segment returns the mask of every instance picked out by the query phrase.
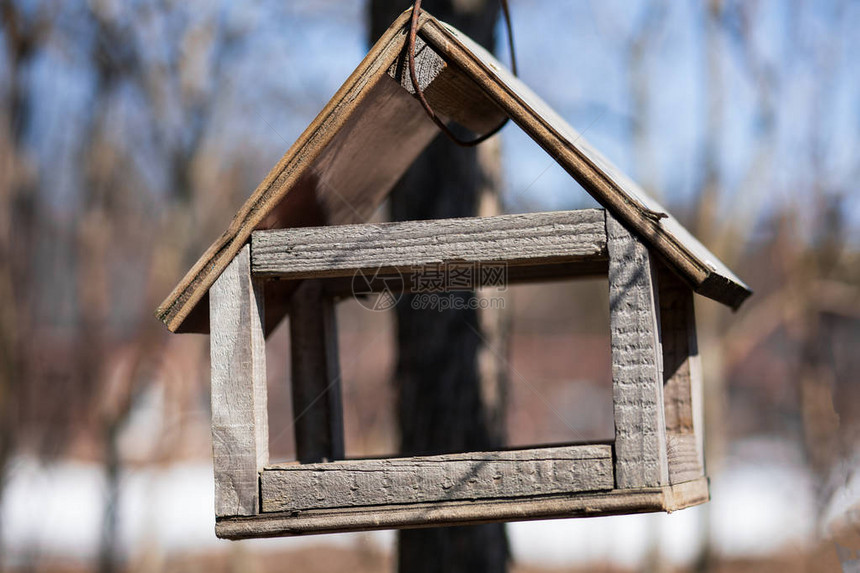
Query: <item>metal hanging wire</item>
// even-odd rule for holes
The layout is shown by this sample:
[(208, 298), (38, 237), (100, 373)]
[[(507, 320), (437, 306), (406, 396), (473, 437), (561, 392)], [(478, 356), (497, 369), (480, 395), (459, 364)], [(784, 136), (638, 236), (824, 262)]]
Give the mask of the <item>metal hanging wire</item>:
[[(485, 141), (500, 131), (507, 123), (509, 118), (505, 118), (500, 124), (489, 132), (471, 140), (464, 140), (460, 138), (437, 116), (424, 95), (418, 80), (415, 62), (415, 46), (417, 35), (419, 18), (421, 11), (421, 0), (414, 0), (407, 46), (409, 75), (416, 94), (422, 106), (432, 121), (454, 142), (461, 146), (468, 147), (476, 146)], [(506, 26), (513, 75), (517, 75), (517, 67), (514, 44), (512, 25), (508, 0), (500, 0)]]

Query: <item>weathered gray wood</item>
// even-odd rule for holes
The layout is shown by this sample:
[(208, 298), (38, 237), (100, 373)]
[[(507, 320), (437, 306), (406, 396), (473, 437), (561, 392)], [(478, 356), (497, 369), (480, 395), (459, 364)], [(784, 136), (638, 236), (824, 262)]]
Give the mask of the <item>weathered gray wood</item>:
[(340, 377), (335, 311), (331, 299), (326, 297), (322, 286), (317, 280), (303, 281), (290, 298), (291, 383), (297, 460), (305, 463), (344, 458), (344, 445)]
[(660, 318), (663, 358), (664, 399), (669, 477), (671, 483), (685, 482), (704, 475), (701, 409), (701, 369), (697, 343), (694, 308), (693, 292), (687, 284), (660, 262), (658, 269)]
[[(415, 44), (415, 70), (422, 92), (426, 91), (432, 83), (447, 66), (443, 59), (439, 57), (435, 51), (428, 47), (422, 38), (418, 37)], [(402, 87), (412, 94), (416, 94), (408, 68), (408, 57), (401, 57), (389, 67), (387, 74), (401, 83)]]
[(615, 476), (617, 488), (631, 488), (657, 486), (668, 483), (667, 460), (663, 403), (660, 340), (656, 283), (651, 257), (647, 248), (607, 211), (606, 217), (607, 243), (609, 258), (610, 329), (615, 427), (615, 449), (616, 457)]
[(267, 513), (248, 518), (228, 518), (216, 520), (216, 533), (219, 537), (234, 539), (299, 535), (398, 528), (433, 527), (509, 521), (600, 516), (663, 511), (671, 512), (707, 502), (709, 498), (707, 479), (701, 478), (687, 483), (654, 488), (548, 495), (534, 495), (515, 499), (460, 501), (448, 501), (418, 504), (315, 510), (296, 512)]
[(252, 236), (252, 269), (255, 274), (290, 278), (351, 276), (359, 270), (372, 274), (380, 270), (407, 271), (412, 268), (436, 263), (469, 262), (504, 263), (511, 265), (532, 265), (578, 261), (606, 260), (606, 242), (604, 216), (601, 210), (585, 210), (391, 223), (299, 228), (254, 232)]
[(259, 512), (259, 472), (268, 462), (268, 437), (265, 348), (263, 325), (264, 314), (262, 284), (251, 277), (249, 248), (246, 244), (229, 264), (210, 290), (211, 338), (210, 336), (212, 432), (215, 480), (215, 511), (217, 516), (252, 515)]
[(580, 445), (513, 451), (486, 452), (374, 460), (351, 460), (327, 464), (285, 465), (266, 468), (261, 479), (264, 512), (283, 511), (301, 511), (310, 509), (417, 503), (464, 499), (513, 498), (530, 495), (613, 489), (611, 446), (607, 445)]

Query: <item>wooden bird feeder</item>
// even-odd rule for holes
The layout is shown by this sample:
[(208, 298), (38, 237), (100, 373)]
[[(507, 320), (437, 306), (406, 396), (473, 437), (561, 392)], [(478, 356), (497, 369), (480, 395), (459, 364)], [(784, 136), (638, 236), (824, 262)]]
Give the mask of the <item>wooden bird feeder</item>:
[[(416, 47), (418, 77), (426, 97), (438, 114), (481, 134), (507, 116), (551, 155), (604, 209), (383, 224), (364, 224), (401, 175), (438, 132), (414, 96), (404, 56), (409, 12), (394, 22), (328, 104), (246, 202), (222, 236), (206, 252), (156, 311), (172, 332), (211, 333), (211, 388), (217, 536), (239, 538), (678, 510), (710, 499), (704, 470), (701, 425), (701, 380), (693, 307), (694, 291), (736, 309), (750, 293), (750, 289), (641, 189), (603, 157), (545, 103), (471, 39), (423, 12)], [(351, 278), (359, 271), (377, 275), (380, 290), (386, 275), (451, 262), (505, 263), (509, 282), (596, 275), (608, 276), (615, 436), (611, 443), (406, 458), (348, 460), (344, 455), (333, 300), (349, 294)], [(264, 337), (289, 313), (297, 463), (269, 465)]]

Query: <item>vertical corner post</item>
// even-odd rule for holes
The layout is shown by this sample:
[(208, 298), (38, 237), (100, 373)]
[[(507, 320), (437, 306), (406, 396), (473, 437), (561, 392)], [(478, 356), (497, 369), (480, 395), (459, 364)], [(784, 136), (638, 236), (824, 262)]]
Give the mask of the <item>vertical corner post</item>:
[(673, 484), (694, 480), (704, 475), (702, 400), (702, 373), (697, 341), (694, 307), (694, 294), (691, 287), (661, 262), (658, 267), (659, 296), (663, 354), (664, 398), (669, 479)]
[(260, 511), (259, 488), (259, 473), (268, 462), (268, 433), (263, 283), (252, 278), (250, 268), (250, 248), (247, 244), (231, 262), (210, 289), (210, 340), (212, 429), (215, 483), (215, 516), (255, 515)]
[(642, 242), (606, 211), (607, 248), (609, 257), (610, 331), (615, 431), (615, 478), (617, 488), (637, 488), (661, 486), (668, 483), (668, 476), (664, 410), (661, 340), (659, 313), (659, 298), (654, 257)]

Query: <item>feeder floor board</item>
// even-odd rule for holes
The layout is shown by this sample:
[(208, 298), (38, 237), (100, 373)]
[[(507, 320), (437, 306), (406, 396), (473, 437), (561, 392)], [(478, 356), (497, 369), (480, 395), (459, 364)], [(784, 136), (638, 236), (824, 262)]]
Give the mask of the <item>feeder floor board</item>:
[(431, 502), (458, 500), (514, 498), (536, 494), (552, 494), (613, 489), (614, 485), (612, 447), (607, 444), (546, 447), (542, 448), (383, 459), (346, 460), (326, 463), (296, 464), (268, 467), (261, 473), (262, 511), (267, 512)]
[(219, 518), (216, 523), (217, 537), (232, 539), (287, 536), (324, 533), (463, 525), (498, 522), (536, 520), (577, 517), (589, 517), (652, 512), (671, 512), (707, 502), (709, 498), (708, 479), (703, 477), (692, 481), (661, 487), (550, 495), (535, 495), (515, 499), (489, 499), (469, 501), (453, 501), (413, 504), (271, 513), (250, 517)]

